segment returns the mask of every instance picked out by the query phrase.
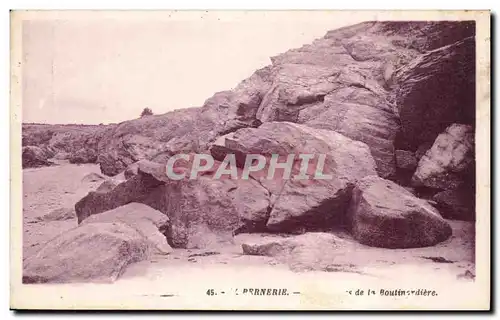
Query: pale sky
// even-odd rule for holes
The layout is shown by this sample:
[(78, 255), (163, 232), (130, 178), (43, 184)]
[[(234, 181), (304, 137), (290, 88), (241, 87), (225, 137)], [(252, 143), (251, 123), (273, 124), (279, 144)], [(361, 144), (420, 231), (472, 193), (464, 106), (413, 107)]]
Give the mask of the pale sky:
[(334, 13), (316, 12), (305, 15), (295, 15), (280, 13), (233, 13), (176, 12), (169, 14), (136, 17), (131, 15), (127, 16), (98, 15), (73, 18), (62, 15), (49, 18), (23, 21), (23, 71), (22, 114), (23, 122), (56, 123), (83, 123), (92, 124), (116, 122), (137, 118), (144, 107), (150, 107), (156, 115), (180, 108), (199, 106), (216, 92), (231, 89), (257, 69), (270, 64), (270, 57), (320, 38), (329, 30), (363, 21), (358, 19), (335, 19)]

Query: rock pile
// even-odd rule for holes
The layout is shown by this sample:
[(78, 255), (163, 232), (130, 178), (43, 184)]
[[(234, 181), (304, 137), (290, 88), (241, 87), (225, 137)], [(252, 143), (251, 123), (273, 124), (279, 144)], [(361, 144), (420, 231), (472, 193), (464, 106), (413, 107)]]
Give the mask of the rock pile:
[[(57, 269), (44, 270), (36, 259), (29, 262), (25, 274), (29, 281), (61, 281), (74, 277), (88, 279), (95, 277), (83, 264), (103, 268), (106, 279), (115, 278), (121, 271), (108, 266), (112, 262), (120, 266), (145, 258), (149, 242), (165, 253), (170, 248), (205, 248), (232, 241), (234, 234), (245, 232), (313, 233), (297, 239), (243, 247), (245, 253), (273, 255), (283, 251), (303, 253), (301, 242), (316, 239), (326, 245), (342, 245), (342, 241), (327, 232), (337, 228), (348, 230), (361, 244), (386, 248), (409, 248), (435, 245), (451, 237), (451, 227), (440, 213), (449, 218), (474, 219), (474, 191), (475, 31), (474, 22), (451, 22), (367, 22), (332, 31), (312, 43), (271, 58), (272, 64), (255, 72), (232, 90), (216, 93), (199, 108), (191, 108), (127, 121), (82, 138), (91, 148), (80, 146), (70, 150), (63, 145), (67, 135), (40, 134), (36, 138), (54, 149), (71, 153), (70, 162), (99, 162), (102, 173), (110, 176), (124, 172), (126, 181), (108, 181), (76, 203), (75, 210), (80, 226), (46, 245), (36, 257), (41, 261), (50, 260), (54, 251), (68, 251), (67, 258), (56, 261)], [(178, 170), (188, 170), (194, 153), (211, 155), (215, 159), (214, 168), (219, 168), (228, 154), (234, 155), (239, 175), (247, 155), (258, 154), (267, 159), (302, 154), (325, 155), (324, 170), (332, 178), (327, 180), (268, 179), (260, 172), (252, 172), (248, 179), (214, 179), (214, 170), (204, 172), (195, 179), (172, 180), (166, 174), (165, 163), (175, 155), (187, 154), (191, 160), (181, 161)], [(85, 243), (100, 243), (99, 248), (109, 247), (110, 251), (94, 262), (87, 260)], [(77, 274), (63, 266), (77, 262)], [(130, 219), (137, 219), (140, 226), (130, 227)], [(169, 222), (155, 223), (160, 214)], [(297, 173), (300, 166), (294, 161), (292, 170)], [(428, 203), (432, 197), (436, 208)]]

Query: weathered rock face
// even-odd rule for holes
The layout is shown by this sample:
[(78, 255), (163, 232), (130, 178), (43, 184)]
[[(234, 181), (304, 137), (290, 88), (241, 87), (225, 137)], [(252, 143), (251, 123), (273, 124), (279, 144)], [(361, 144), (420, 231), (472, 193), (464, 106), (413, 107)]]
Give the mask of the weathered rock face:
[(255, 228), (263, 228), (269, 216), (268, 208), (269, 204), (267, 191), (256, 182), (252, 180), (238, 182), (229, 179), (219, 180), (202, 177), (195, 180), (177, 181), (166, 184), (165, 189), (167, 208), (167, 214), (171, 220), (171, 229), (169, 233), (173, 247), (190, 248), (207, 248), (225, 242), (231, 242), (235, 231), (240, 230), (251, 231)]
[(474, 221), (476, 216), (475, 209), (475, 197), (476, 195), (474, 185), (466, 186), (468, 185), (463, 185), (457, 188), (440, 192), (435, 195), (432, 199), (437, 202), (436, 206), (444, 217), (448, 219), (464, 220), (469, 221)]
[(407, 248), (431, 246), (448, 239), (451, 235), (451, 227), (427, 201), (417, 198), (405, 189), (392, 182), (376, 176), (369, 176), (360, 181), (354, 190), (349, 211), (349, 215), (352, 220), (352, 234), (359, 242), (371, 246), (389, 248)]
[(127, 225), (138, 231), (142, 236), (146, 238), (149, 243), (153, 245), (157, 252), (157, 253), (166, 254), (170, 253), (172, 250), (164, 234), (168, 227), (168, 222), (169, 220), (166, 215), (146, 205), (138, 203), (130, 203), (109, 211), (107, 211), (97, 215), (93, 215), (83, 220), (80, 225), (84, 225), (90, 223), (108, 223), (119, 222)]
[(453, 124), (437, 137), (433, 145), (420, 160), (416, 171), (413, 176), (412, 181), (415, 186), (423, 186), (440, 189), (452, 189), (457, 187), (465, 181), (474, 184), (475, 182), (473, 178), (475, 169), (474, 160), (474, 132), (472, 126), (457, 124)]
[(448, 126), (453, 123), (473, 124), (475, 117), (475, 41), (473, 36), (447, 46), (428, 52), (414, 60), (400, 70), (397, 75), (398, 88), (394, 90), (395, 98), (401, 122), (402, 132), (398, 144), (406, 149), (415, 150), (423, 143), (432, 141)]
[[(272, 179), (268, 179), (269, 165), (261, 171), (252, 174), (271, 194), (271, 211), (267, 227), (276, 231), (291, 231), (298, 228), (309, 230), (330, 225), (341, 220), (350, 198), (350, 193), (356, 181), (368, 175), (376, 174), (375, 165), (369, 149), (364, 143), (352, 140), (334, 131), (317, 129), (306, 126), (288, 122), (270, 122), (262, 124), (259, 128), (249, 128), (241, 129), (224, 138), (224, 146), (219, 146), (213, 156), (219, 160), (224, 156), (223, 150), (232, 153), (243, 155), (255, 154), (269, 157), (274, 154), (286, 157), (290, 154), (296, 155), (293, 164), (291, 179), (284, 179), (283, 174), (277, 173)], [(300, 180), (294, 178), (300, 171), (301, 162), (297, 154), (308, 154), (317, 157), (310, 162), (308, 176), (312, 179)], [(331, 175), (331, 179), (313, 179), (315, 171), (319, 165), (319, 155), (325, 156), (322, 174)]]
[(257, 70), (254, 74), (237, 85), (233, 90), (229, 91), (218, 92), (213, 96), (205, 101), (203, 108), (203, 112), (213, 113), (214, 112), (219, 115), (219, 120), (215, 129), (217, 136), (229, 133), (241, 128), (258, 126), (261, 122), (257, 118), (257, 113), (263, 99), (271, 86), (273, 74), (272, 68), (270, 66)]
[(108, 222), (106, 223), (89, 223), (70, 230), (48, 242), (35, 254), (24, 261), (23, 278), (23, 283), (45, 283), (50, 282), (54, 283), (75, 282), (112, 282), (123, 272), (128, 265), (147, 258), (150, 250), (148, 242), (138, 231), (127, 225), (119, 222)]
[(22, 148), (22, 168), (31, 168), (35, 167), (48, 166), (54, 164), (48, 160), (49, 154), (43, 149), (39, 147), (35, 146), (26, 146)]

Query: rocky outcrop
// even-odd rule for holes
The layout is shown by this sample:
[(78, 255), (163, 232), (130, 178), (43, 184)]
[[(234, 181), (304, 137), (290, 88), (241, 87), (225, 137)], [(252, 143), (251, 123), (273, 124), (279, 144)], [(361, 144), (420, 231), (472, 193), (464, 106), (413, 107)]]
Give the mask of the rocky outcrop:
[[(146, 159), (162, 162), (172, 154), (204, 151), (219, 137), (242, 128), (256, 127), (265, 122), (283, 121), (300, 123), (315, 128), (331, 130), (367, 144), (376, 162), (378, 174), (386, 178), (395, 174), (394, 145), (413, 152), (424, 141), (432, 141), (448, 125), (454, 122), (473, 123), (474, 64), (473, 22), (367, 22), (329, 32), (321, 39), (271, 58), (272, 64), (259, 70), (232, 90), (219, 92), (207, 100), (201, 108), (192, 108), (125, 122), (108, 132), (99, 145), (99, 163), (104, 174), (115, 175), (137, 160)], [(460, 70), (459, 77), (454, 70)]]
[[(312, 43), (271, 58), (272, 64), (257, 71), (231, 90), (216, 93), (200, 106), (123, 122), (103, 131), (97, 142), (97, 160), (104, 175), (115, 175), (123, 171), (127, 181), (90, 193), (75, 205), (79, 220), (133, 202), (143, 203), (160, 211), (171, 219), (166, 236), (173, 247), (199, 248), (230, 239), (234, 233), (258, 231), (291, 232), (317, 231), (346, 224), (351, 225), (358, 240), (366, 244), (385, 247), (407, 247), (432, 245), (449, 237), (449, 227), (432, 206), (397, 185), (381, 178), (394, 180), (407, 187), (412, 183), (416, 194), (430, 199), (440, 189), (451, 189), (471, 179), (474, 165), (473, 146), (469, 140), (474, 127), (474, 24), (470, 22), (367, 22), (331, 31)], [(260, 155), (266, 159), (266, 166), (250, 173), (248, 179), (212, 179), (215, 169), (201, 174), (197, 179), (170, 180), (165, 173), (165, 162), (178, 153), (190, 154), (190, 160), (177, 162), (176, 170), (187, 172), (192, 165), (192, 154), (209, 153), (216, 159), (214, 166), (219, 169), (227, 155), (234, 155), (239, 176), (248, 154)], [(291, 176), (302, 173), (311, 177), (319, 166), (330, 179), (286, 179), (281, 176), (286, 170), (280, 168), (277, 175), (268, 178), (269, 163), (275, 154), (279, 163), (292, 156)], [(299, 154), (313, 155), (308, 171), (302, 172)], [(435, 138), (448, 126), (446, 136)], [(363, 178), (379, 175), (379, 180)], [(320, 166), (319, 155), (326, 156)], [(62, 149), (53, 141), (51, 145)]]
[(111, 129), (114, 125), (103, 126), (81, 125), (59, 125), (37, 124), (23, 124), (22, 129), (22, 142), (23, 146), (34, 145), (44, 149), (51, 150), (51, 154), (48, 158), (56, 157), (60, 160), (70, 159), (74, 163), (95, 163), (97, 159), (97, 146), (105, 131)]
[(412, 178), (412, 183), (416, 186), (424, 186), (439, 189), (452, 189), (457, 187), (465, 181), (474, 185), (475, 158), (474, 160), (474, 132), (472, 126), (459, 124), (452, 124), (441, 134), (436, 139), (433, 145), (420, 160), (417, 169)]
[(26, 146), (22, 148), (22, 168), (32, 168), (36, 167), (49, 166), (53, 164), (52, 162), (48, 160), (50, 154), (45, 150), (39, 147), (35, 146)]
[(328, 32), (323, 38), (271, 58), (272, 64), (258, 70), (231, 90), (219, 92), (208, 98), (201, 107), (184, 109), (107, 126), (48, 126), (32, 124), (23, 126), (23, 145), (50, 146), (59, 152), (97, 154), (97, 159), (87, 156), (85, 161), (97, 161), (105, 175), (115, 175), (142, 158), (164, 164), (170, 156), (177, 153), (204, 152), (220, 137), (239, 129), (257, 127), (265, 122), (286, 121), (338, 132), (350, 138), (367, 144), (375, 160), (378, 174), (387, 179), (395, 175), (395, 148), (414, 152), (421, 145), (435, 140), (436, 136), (452, 123), (474, 124), (475, 86), (475, 21), (431, 21), (421, 22), (387, 21), (370, 21)]
[[(291, 179), (285, 179), (283, 173), (278, 172), (272, 179), (268, 179), (269, 165), (257, 172), (253, 172), (252, 176), (271, 192), (271, 209), (267, 227), (276, 231), (291, 231), (297, 228), (311, 230), (339, 223), (350, 199), (350, 192), (357, 180), (369, 175), (376, 174), (374, 161), (367, 146), (361, 142), (352, 140), (338, 133), (328, 130), (316, 129), (303, 125), (287, 122), (271, 122), (262, 124), (259, 128), (249, 128), (241, 129), (224, 139), (224, 147), (227, 152), (243, 155), (255, 154), (267, 157), (268, 165), (272, 154), (283, 156), (278, 162), (286, 161), (288, 154), (295, 155), (292, 166)], [(298, 154), (308, 154), (313, 156), (308, 167), (307, 180), (294, 179), (300, 172), (301, 162)], [(328, 179), (315, 179), (316, 169), (322, 170), (323, 174), (332, 176)], [(220, 147), (212, 155), (220, 160), (224, 153)], [(325, 156), (323, 165), (319, 163), (319, 155)]]
[(441, 216), (427, 201), (417, 198), (402, 187), (392, 182), (376, 176), (369, 176), (360, 181), (353, 192), (349, 213), (352, 225), (352, 234), (358, 242), (371, 246), (389, 248), (407, 248), (431, 246), (450, 238), (452, 230), (450, 226)]

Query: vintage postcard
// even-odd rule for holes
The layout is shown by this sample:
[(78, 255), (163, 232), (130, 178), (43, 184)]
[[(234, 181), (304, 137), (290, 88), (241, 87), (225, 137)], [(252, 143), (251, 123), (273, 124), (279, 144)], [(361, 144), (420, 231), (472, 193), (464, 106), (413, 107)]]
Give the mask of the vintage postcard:
[(490, 310), (490, 11), (44, 11), (11, 11), (11, 309), (211, 310)]

